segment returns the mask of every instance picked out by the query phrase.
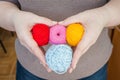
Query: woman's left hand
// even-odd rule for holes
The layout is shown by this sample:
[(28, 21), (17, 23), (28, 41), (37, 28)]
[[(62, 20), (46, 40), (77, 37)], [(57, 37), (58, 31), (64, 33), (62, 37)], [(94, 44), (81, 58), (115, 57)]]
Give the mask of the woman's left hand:
[(73, 57), (71, 65), (68, 71), (70, 73), (75, 69), (80, 57), (95, 43), (103, 29), (107, 24), (108, 20), (108, 16), (107, 11), (103, 8), (98, 8), (96, 9), (88, 10), (78, 14), (70, 17), (66, 19), (63, 21), (59, 22), (59, 24), (67, 26), (68, 25), (74, 23), (81, 23), (84, 27), (85, 31), (82, 39), (76, 47), (74, 54), (73, 52)]

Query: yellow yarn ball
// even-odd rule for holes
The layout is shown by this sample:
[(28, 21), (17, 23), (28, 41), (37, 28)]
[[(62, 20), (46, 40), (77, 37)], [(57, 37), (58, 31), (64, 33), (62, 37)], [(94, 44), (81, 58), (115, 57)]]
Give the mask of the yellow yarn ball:
[(66, 37), (67, 43), (71, 46), (77, 46), (77, 45), (82, 38), (82, 37), (84, 33), (84, 28), (81, 24), (75, 23), (74, 24), (70, 24), (67, 28), (66, 33)]

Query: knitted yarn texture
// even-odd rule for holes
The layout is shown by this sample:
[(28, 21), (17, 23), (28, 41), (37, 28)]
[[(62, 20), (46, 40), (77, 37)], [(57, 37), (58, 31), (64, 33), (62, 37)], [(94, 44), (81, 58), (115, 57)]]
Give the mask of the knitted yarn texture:
[(66, 30), (65, 26), (61, 25), (55, 25), (51, 27), (50, 30), (50, 43), (53, 44), (62, 44), (66, 43)]
[(77, 45), (80, 41), (81, 40), (84, 33), (84, 28), (81, 24), (75, 23), (73, 24), (71, 24), (67, 27), (66, 36), (67, 43), (71, 46), (77, 46)]
[(67, 71), (70, 66), (72, 59), (72, 54), (73, 52), (71, 48), (72, 47), (68, 47), (70, 46), (63, 44), (59, 44), (61, 45), (52, 45), (47, 51), (45, 57), (46, 57), (46, 61), (49, 67), (55, 72), (59, 74), (64, 74), (66, 71), (67, 73)]
[(48, 26), (44, 24), (35, 24), (32, 29), (31, 31), (34, 39), (40, 47), (41, 46), (48, 44), (49, 40), (49, 35), (50, 31), (49, 26)]

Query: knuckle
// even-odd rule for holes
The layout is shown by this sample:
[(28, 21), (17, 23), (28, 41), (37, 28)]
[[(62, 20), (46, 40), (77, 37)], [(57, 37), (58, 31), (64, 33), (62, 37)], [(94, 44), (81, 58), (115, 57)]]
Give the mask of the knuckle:
[(36, 50), (38, 46), (34, 44), (30, 45), (29, 46), (33, 53), (34, 53), (38, 52)]
[(25, 45), (24, 39), (23, 38), (19, 38), (21, 45)]
[(89, 43), (92, 45), (96, 43), (96, 40), (93, 40)]

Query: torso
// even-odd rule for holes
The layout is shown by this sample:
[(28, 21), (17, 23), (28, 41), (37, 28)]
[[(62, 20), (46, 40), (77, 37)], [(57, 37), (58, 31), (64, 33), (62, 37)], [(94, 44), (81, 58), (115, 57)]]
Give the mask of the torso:
[[(112, 45), (111, 44), (110, 40), (108, 36), (108, 30), (106, 29), (104, 29), (101, 34), (96, 43), (81, 57), (79, 62), (78, 63), (77, 67), (73, 73), (71, 74), (65, 73), (67, 74), (62, 75), (58, 75), (53, 72), (51, 73), (47, 73), (43, 66), (39, 64), (39, 60), (33, 55), (24, 47), (20, 44), (18, 40), (16, 42), (16, 51), (18, 59), (23, 66), (29, 71), (35, 75), (39, 77), (40, 77), (51, 80), (74, 80), (91, 75), (92, 74), (101, 68), (108, 60), (111, 54)], [(51, 19), (56, 21), (60, 21), (65, 19), (66, 18), (81, 12), (86, 10), (95, 8), (103, 6), (108, 1), (104, 0), (19, 0), (19, 1), (21, 5), (22, 10), (29, 11), (34, 13), (40, 16), (43, 16)]]

